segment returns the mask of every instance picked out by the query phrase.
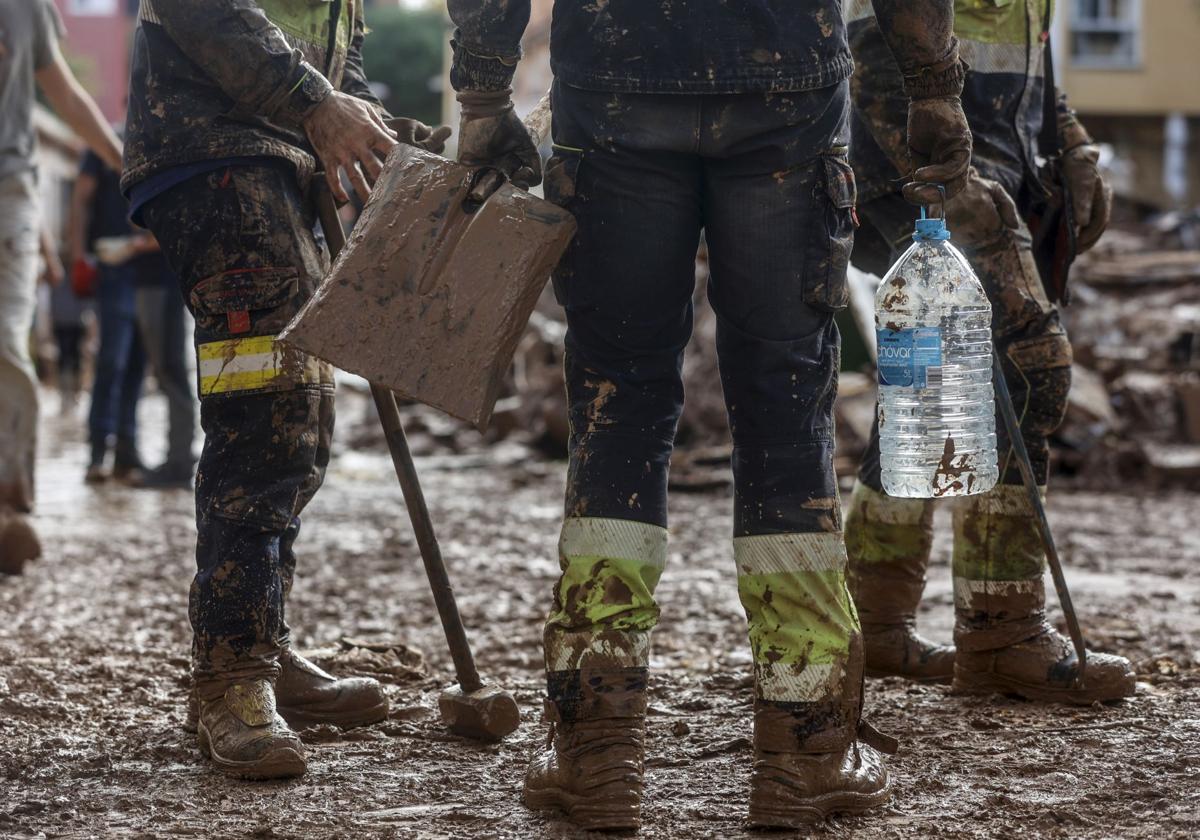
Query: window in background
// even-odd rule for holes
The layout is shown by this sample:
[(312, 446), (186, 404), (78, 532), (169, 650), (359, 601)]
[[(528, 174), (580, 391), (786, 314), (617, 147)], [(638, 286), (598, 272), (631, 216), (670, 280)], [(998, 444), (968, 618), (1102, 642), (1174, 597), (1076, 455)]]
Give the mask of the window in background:
[(1077, 68), (1134, 69), (1141, 67), (1140, 31), (1141, 23), (1141, 0), (1072, 0), (1070, 22), (1071, 64)]

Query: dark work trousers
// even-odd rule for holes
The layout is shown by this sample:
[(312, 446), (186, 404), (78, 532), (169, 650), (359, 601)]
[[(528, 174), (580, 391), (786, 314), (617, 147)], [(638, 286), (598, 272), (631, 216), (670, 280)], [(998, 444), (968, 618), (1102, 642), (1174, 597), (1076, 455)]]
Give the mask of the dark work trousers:
[[(973, 174), (966, 190), (946, 205), (952, 243), (962, 250), (978, 276), (991, 303), (993, 339), (1020, 422), (1021, 431), (1039, 485), (1047, 485), (1049, 466), (1048, 436), (1058, 428), (1065, 414), (1071, 379), (1072, 350), (1057, 308), (1047, 298), (1034, 261), (1029, 232), (1023, 223), (1013, 231), (998, 222), (991, 198), (978, 185), (978, 177)], [(854, 265), (881, 275), (910, 245), (916, 209), (896, 193), (866, 203), (860, 210), (863, 226), (855, 242)], [(1024, 484), (1003, 422), (996, 422), (1002, 484), (1019, 486)], [(861, 481), (880, 493), (882, 489), (877, 421), (858, 473)]]
[(189, 613), (194, 633), (194, 675), (201, 698), (216, 697), (232, 682), (250, 677), (278, 675), (278, 651), (289, 640), (284, 608), (296, 564), (293, 545), (300, 526), (300, 513), (324, 480), (334, 419), (332, 372), (328, 366), (276, 343), (275, 337), (316, 289), (328, 260), (313, 232), (315, 214), (290, 168), (282, 167), (233, 167), (195, 176), (147, 203), (142, 214), (180, 281), (187, 304), (194, 317), (202, 427), (206, 435), (196, 477), (197, 572), (191, 588)]
[(101, 266), (96, 295), (100, 338), (88, 420), (93, 464), (103, 460), (109, 438), (116, 434), (118, 463), (130, 458), (135, 451), (137, 431), (137, 408), (144, 378), (145, 356), (137, 325), (135, 308), (136, 272), (133, 266), (127, 265)]
[(648, 660), (649, 634), (659, 615), (653, 592), (666, 559), (668, 466), (684, 398), (680, 366), (692, 328), (696, 251), (703, 230), (712, 269), (707, 291), (716, 315), (720, 375), (734, 443), (734, 553), (740, 594), (749, 619), (759, 698), (791, 704), (840, 705), (844, 687), (860, 682), (847, 662), (858, 629), (843, 581), (845, 554), (834, 470), (832, 413), (841, 345), (832, 314), (847, 303), (845, 271), (852, 245), (855, 186), (846, 156), (849, 87), (844, 83), (807, 92), (692, 95), (601, 93), (556, 84), (553, 92), (554, 154), (545, 171), (545, 195), (574, 214), (579, 229), (554, 276), (555, 291), (567, 317), (565, 372), (571, 433), (559, 581), (546, 633), (548, 691), (563, 715), (588, 707), (587, 692), (613, 675), (639, 685)]

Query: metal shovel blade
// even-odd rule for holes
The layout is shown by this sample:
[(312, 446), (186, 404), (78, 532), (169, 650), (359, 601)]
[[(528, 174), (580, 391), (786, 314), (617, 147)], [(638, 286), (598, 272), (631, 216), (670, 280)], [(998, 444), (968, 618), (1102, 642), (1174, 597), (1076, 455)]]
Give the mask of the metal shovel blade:
[(415, 147), (401, 145), (391, 153), (348, 242), (317, 291), (280, 337), (289, 344), (408, 398), (430, 405), (485, 429), (514, 352), (541, 290), (574, 233), (575, 223), (569, 212), (506, 183), (478, 207), (463, 206), (477, 171)]

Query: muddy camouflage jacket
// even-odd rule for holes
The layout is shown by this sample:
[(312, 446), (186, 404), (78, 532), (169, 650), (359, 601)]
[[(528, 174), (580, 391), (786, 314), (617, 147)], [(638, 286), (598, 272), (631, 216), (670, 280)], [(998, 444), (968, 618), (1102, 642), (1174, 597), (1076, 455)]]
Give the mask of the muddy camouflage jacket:
[(310, 176), (317, 164), (300, 122), (333, 87), (383, 108), (369, 89), (362, 69), (361, 48), (365, 32), (361, 0), (141, 0), (133, 47), (123, 186), (127, 194), (131, 185), (171, 167), (212, 159), (252, 156), (276, 156), (294, 164), (302, 181)]
[[(555, 0), (551, 34), (551, 65), (558, 82), (590, 90), (653, 93), (772, 91), (797, 91), (826, 87), (847, 78), (853, 68), (838, 0)], [(520, 40), (530, 16), (530, 0), (448, 0), (449, 13), (455, 24), (452, 82), (456, 89), (491, 90), (507, 87), (520, 52)]]
[[(1000, 181), (1015, 197), (1026, 179), (1033, 178), (1037, 140), (1043, 124), (1043, 85), (1045, 30), (1051, 19), (1053, 0), (955, 0), (955, 27), (961, 58), (969, 65), (961, 98), (973, 135), (972, 162), (984, 176)], [(851, 155), (862, 201), (899, 189), (902, 168), (907, 172), (904, 130), (907, 101), (902, 88), (902, 78), (875, 21), (870, 0), (847, 0), (846, 8), (850, 45), (857, 65), (851, 83), (853, 105)]]

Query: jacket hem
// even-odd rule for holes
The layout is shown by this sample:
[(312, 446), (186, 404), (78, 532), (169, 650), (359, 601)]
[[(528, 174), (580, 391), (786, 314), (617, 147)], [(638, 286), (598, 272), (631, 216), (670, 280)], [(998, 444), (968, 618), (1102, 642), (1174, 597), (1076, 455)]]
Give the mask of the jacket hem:
[(803, 67), (776, 68), (766, 72), (747, 72), (742, 69), (731, 71), (715, 79), (648, 77), (640, 75), (611, 73), (584, 69), (559, 60), (551, 63), (556, 80), (568, 86), (582, 89), (609, 92), (663, 94), (731, 94), (755, 92), (777, 93), (816, 90), (837, 84), (850, 77), (853, 71), (853, 61), (848, 53), (837, 56), (819, 68)]

